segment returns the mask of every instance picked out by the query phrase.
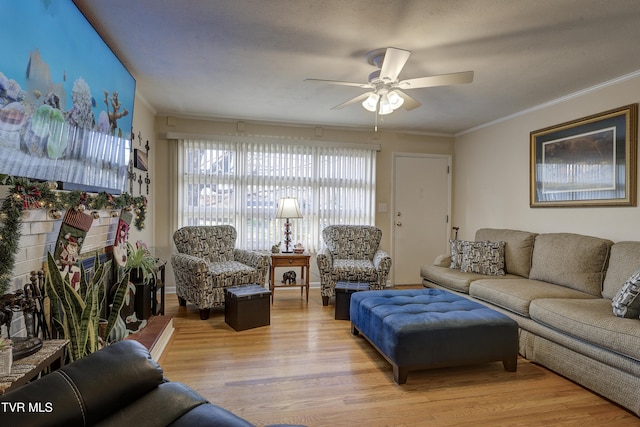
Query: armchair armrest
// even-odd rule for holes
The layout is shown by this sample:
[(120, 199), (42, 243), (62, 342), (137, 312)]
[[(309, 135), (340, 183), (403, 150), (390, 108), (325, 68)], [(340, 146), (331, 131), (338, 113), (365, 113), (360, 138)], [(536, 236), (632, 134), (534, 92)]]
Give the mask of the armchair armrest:
[(316, 259), (320, 274), (325, 273), (330, 274), (333, 267), (333, 258), (331, 252), (326, 248), (322, 248), (316, 255)]
[(390, 271), (392, 261), (390, 257), (387, 252), (379, 248), (374, 254), (372, 262), (375, 268), (379, 270), (383, 270)]
[(173, 269), (186, 269), (190, 271), (207, 271), (208, 269), (207, 262), (202, 258), (197, 257), (192, 255), (181, 253), (173, 253), (171, 256), (171, 261)]
[(258, 270), (267, 268), (268, 269), (270, 261), (270, 256), (262, 252), (239, 249), (234, 249), (233, 253), (234, 255), (234, 260), (258, 269)]
[(392, 261), (391, 257), (383, 249), (379, 249), (374, 253), (373, 260), (374, 267), (378, 270), (379, 274), (379, 278), (378, 285), (382, 290), (386, 285), (387, 279), (391, 269)]
[(451, 264), (451, 255), (445, 254), (436, 257), (433, 264), (435, 266), (445, 267), (449, 267)]
[(175, 253), (171, 255), (171, 263), (176, 279), (189, 287), (196, 289), (206, 289), (209, 270), (207, 262), (203, 259), (195, 256), (181, 253)]

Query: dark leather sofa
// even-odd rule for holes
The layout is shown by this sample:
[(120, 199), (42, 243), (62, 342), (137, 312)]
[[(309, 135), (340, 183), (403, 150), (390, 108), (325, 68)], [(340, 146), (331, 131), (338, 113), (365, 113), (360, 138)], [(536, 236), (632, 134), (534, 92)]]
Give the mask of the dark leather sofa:
[(5, 426), (133, 426), (139, 427), (154, 426), (196, 427), (200, 426), (249, 427), (255, 425), (226, 410), (209, 402), (192, 389), (181, 383), (168, 381), (163, 375), (162, 368), (153, 360), (145, 347), (133, 340), (124, 340), (116, 343), (63, 367), (58, 370), (13, 391), (0, 395), (0, 425)]

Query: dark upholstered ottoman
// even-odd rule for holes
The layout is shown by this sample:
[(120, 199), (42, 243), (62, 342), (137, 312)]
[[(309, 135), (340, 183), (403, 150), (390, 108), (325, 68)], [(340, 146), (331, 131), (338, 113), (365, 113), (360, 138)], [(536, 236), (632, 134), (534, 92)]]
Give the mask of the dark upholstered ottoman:
[(253, 328), (270, 325), (270, 299), (271, 291), (257, 284), (250, 284), (225, 288), (225, 322), (235, 330), (240, 331)]
[(349, 282), (341, 281), (336, 283), (335, 288), (335, 320), (350, 320), (349, 314), (350, 308), (350, 299), (352, 294), (356, 292), (368, 290), (370, 289), (369, 283), (357, 282)]
[(517, 368), (518, 342), (518, 325), (514, 320), (481, 304), (446, 291), (434, 289), (413, 289), (409, 290), (388, 290), (356, 292), (351, 296), (350, 315), (352, 335), (362, 334), (392, 365), (395, 383), (405, 384), (409, 371), (440, 367), (502, 361), (505, 369), (514, 372)]

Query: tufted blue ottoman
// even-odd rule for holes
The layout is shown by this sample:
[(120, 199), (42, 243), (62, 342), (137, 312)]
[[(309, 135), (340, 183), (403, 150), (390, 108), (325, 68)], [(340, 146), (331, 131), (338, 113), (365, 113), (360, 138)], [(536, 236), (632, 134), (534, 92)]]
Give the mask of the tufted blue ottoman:
[(446, 291), (435, 289), (412, 289), (408, 290), (386, 290), (357, 292), (352, 295), (350, 309), (351, 331), (353, 335), (361, 334), (392, 364), (395, 383), (405, 384), (409, 371), (440, 367), (502, 361), (506, 371), (516, 372), (517, 366), (518, 344), (518, 325), (514, 320), (481, 304)]

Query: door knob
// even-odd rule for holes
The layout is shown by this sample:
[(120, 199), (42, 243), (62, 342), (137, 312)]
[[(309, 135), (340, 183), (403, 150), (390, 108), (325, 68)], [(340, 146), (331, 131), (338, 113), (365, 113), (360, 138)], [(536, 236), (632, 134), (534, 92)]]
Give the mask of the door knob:
[(402, 226), (402, 223), (401, 222), (397, 222), (396, 225), (398, 226)]

